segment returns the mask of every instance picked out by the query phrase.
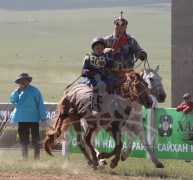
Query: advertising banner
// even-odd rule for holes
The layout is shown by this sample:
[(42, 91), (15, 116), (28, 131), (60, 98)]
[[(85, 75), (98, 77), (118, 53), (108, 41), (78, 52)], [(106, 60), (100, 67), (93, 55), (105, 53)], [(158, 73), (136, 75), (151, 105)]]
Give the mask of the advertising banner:
[(189, 136), (192, 136), (193, 130), (193, 112), (191, 112), (185, 115), (181, 112), (178, 112), (174, 109), (169, 109), (157, 108), (156, 111), (156, 125), (155, 130), (156, 128), (155, 143), (155, 153), (158, 158), (165, 159), (177, 159), (192, 160), (193, 158), (192, 154), (193, 152), (193, 142), (186, 140)]
[[(114, 149), (115, 145), (113, 138), (103, 129), (101, 127), (101, 130), (97, 136), (95, 140), (95, 146), (99, 151), (100, 152), (110, 152)], [(68, 151), (74, 153), (80, 153), (81, 151), (77, 145), (76, 133), (75, 132), (72, 126), (71, 126), (69, 130), (68, 137)], [(136, 136), (132, 148), (131, 156), (134, 157), (138, 157), (145, 158), (146, 156), (146, 151), (144, 147), (140, 141)], [(126, 149), (128, 145), (129, 141), (128, 137), (122, 133), (121, 138), (123, 145), (122, 151), (123, 153)], [(147, 109), (143, 108), (142, 111), (143, 111), (144, 119), (144, 126), (146, 134), (147, 134)]]
[[(0, 104), (0, 148), (20, 148), (18, 132), (18, 128), (17, 123), (10, 124), (10, 120), (11, 114), (14, 108), (14, 105), (10, 104)], [(48, 120), (44, 122), (40, 122), (40, 139), (43, 139), (45, 136), (46, 131), (48, 130), (49, 124), (52, 124), (52, 120), (54, 120), (56, 113), (57, 104), (53, 104), (53, 103), (51, 104), (45, 104), (46, 109), (47, 117)], [(58, 146), (56, 147), (61, 149), (61, 145), (59, 148)], [(32, 147), (30, 142), (30, 146), (28, 147)]]

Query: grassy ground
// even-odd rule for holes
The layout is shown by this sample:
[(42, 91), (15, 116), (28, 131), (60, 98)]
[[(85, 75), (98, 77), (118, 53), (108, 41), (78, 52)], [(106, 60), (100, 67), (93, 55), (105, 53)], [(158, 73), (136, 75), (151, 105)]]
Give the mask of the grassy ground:
[[(97, 171), (93, 171), (88, 167), (85, 159), (82, 154), (70, 154), (66, 156), (62, 156), (60, 152), (54, 152), (54, 157), (48, 156), (45, 152), (41, 152), (41, 159), (36, 161), (32, 160), (32, 159), (26, 162), (19, 162), (17, 159), (19, 158), (20, 152), (11, 150), (7, 151), (0, 150), (0, 174), (5, 172), (9, 173), (24, 173), (29, 175), (32, 174), (36, 174), (40, 177), (45, 174), (56, 175), (60, 175), (60, 177), (64, 177), (67, 175), (78, 175), (84, 177), (93, 177), (101, 176), (105, 179), (115, 179), (112, 177), (116, 176), (118, 180), (119, 179), (181, 179), (192, 179), (193, 169), (192, 162), (188, 163), (184, 161), (180, 160), (162, 160), (165, 167), (164, 169), (156, 169), (151, 161), (149, 160), (137, 158), (129, 158), (124, 162), (119, 162), (118, 166), (114, 169), (110, 169), (109, 165), (105, 167), (99, 167)], [(30, 151), (30, 157), (32, 157), (33, 151)], [(108, 159), (108, 164), (110, 161)]]
[[(12, 11), (0, 10), (0, 47), (1, 51), (0, 56), (0, 70), (1, 74), (0, 83), (0, 102), (9, 102), (10, 93), (17, 87), (14, 82), (19, 73), (26, 71), (34, 78), (33, 84), (40, 89), (46, 102), (57, 102), (61, 96), (53, 99), (52, 97), (55, 96), (79, 76), (84, 56), (90, 51), (90, 46), (92, 38), (96, 36), (106, 36), (113, 32), (113, 20), (119, 16), (120, 9), (124, 11), (124, 17), (129, 20), (128, 32), (136, 38), (141, 46), (148, 52), (148, 57), (151, 68), (155, 68), (159, 63), (160, 69), (159, 73), (163, 78), (163, 83), (168, 96), (165, 103), (160, 105), (160, 107), (170, 107), (171, 101), (171, 47), (170, 6), (166, 4), (167, 5), (134, 7), (112, 8), (79, 9), (71, 10), (19, 11)], [(140, 66), (137, 71), (141, 70)]]

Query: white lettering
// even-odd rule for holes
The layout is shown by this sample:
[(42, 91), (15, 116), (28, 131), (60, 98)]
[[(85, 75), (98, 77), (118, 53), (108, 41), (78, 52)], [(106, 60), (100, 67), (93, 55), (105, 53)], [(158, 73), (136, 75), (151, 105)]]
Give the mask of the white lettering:
[(95, 139), (95, 147), (100, 147), (100, 140)]
[[(188, 152), (188, 144), (170, 144), (172, 143), (167, 144), (163, 144), (159, 143), (158, 145), (158, 149), (159, 151), (172, 152)], [(191, 151), (193, 151), (193, 147), (191, 147)]]
[(107, 147), (111, 148), (115, 148), (115, 143), (113, 141), (109, 141), (109, 146)]
[(56, 115), (56, 112), (55, 111), (49, 112), (51, 111), (47, 111), (47, 118), (50, 119), (54, 119)]
[(108, 141), (106, 140), (107, 141), (103, 141), (103, 148), (108, 148)]
[(123, 145), (122, 149), (126, 149), (127, 147), (127, 143), (125, 142), (123, 142)]
[(188, 152), (188, 144), (182, 144), (183, 148), (183, 152)]

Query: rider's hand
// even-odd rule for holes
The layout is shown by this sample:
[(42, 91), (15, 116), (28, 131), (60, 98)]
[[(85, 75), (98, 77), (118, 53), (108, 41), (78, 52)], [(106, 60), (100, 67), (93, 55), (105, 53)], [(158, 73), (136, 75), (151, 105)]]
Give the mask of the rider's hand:
[(88, 69), (84, 69), (82, 73), (83, 76), (88, 76), (89, 72), (89, 70)]
[(24, 85), (20, 84), (18, 88), (17, 89), (20, 94), (21, 90), (22, 92), (24, 88)]
[(136, 58), (141, 60), (142, 61), (147, 60), (147, 53), (145, 51), (141, 51), (137, 54)]
[(104, 53), (107, 53), (111, 55), (112, 56), (113, 56), (118, 53), (118, 51), (112, 48), (105, 48)]
[(113, 56), (117, 54), (118, 52), (118, 50), (112, 49), (111, 48), (110, 55), (112, 55)]
[(99, 60), (97, 64), (99, 64), (99, 66), (103, 66), (107, 63), (103, 60)]

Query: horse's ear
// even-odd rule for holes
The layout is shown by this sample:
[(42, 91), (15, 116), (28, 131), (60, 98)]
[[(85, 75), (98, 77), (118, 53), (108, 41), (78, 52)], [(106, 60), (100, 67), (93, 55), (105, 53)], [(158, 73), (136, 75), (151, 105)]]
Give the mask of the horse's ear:
[(158, 64), (155, 70), (156, 74), (157, 73), (159, 69), (159, 65)]
[(144, 72), (145, 74), (149, 74), (150, 73), (149, 68), (148, 70), (145, 66), (144, 68)]

